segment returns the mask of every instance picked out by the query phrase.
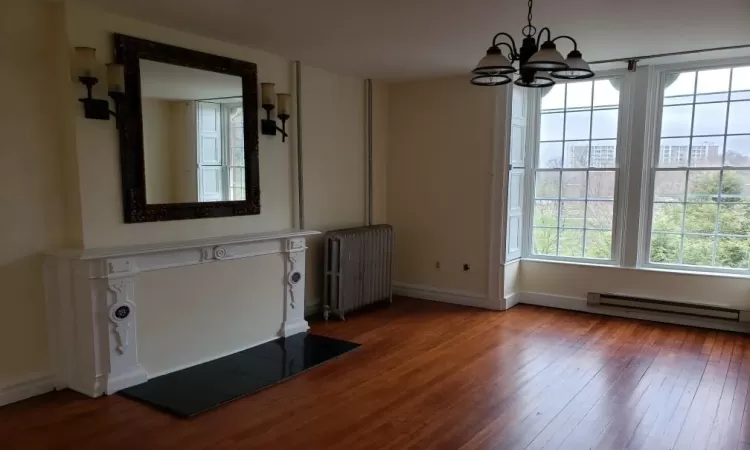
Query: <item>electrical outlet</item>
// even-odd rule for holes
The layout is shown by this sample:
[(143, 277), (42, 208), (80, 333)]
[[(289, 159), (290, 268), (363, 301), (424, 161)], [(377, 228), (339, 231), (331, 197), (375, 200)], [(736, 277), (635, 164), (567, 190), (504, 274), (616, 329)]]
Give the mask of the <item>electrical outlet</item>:
[(463, 264), (463, 271), (465, 272), (469, 272), (471, 269), (470, 265), (468, 264)]

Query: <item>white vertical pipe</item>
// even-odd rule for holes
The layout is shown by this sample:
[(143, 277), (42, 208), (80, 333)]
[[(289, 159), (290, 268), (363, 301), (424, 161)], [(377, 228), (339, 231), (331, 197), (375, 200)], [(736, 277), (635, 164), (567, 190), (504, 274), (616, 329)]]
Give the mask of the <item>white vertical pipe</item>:
[(373, 117), (372, 94), (372, 79), (365, 79), (365, 86), (366, 93), (365, 104), (366, 129), (365, 131), (366, 147), (366, 196), (367, 194), (366, 202), (367, 210), (366, 217), (367, 225), (373, 225), (373, 171), (372, 167), (373, 153), (372, 141)]
[(296, 131), (295, 135), (296, 139), (297, 161), (298, 217), (298, 225), (300, 229), (305, 229), (304, 201), (304, 184), (303, 161), (302, 129), (301, 110), (301, 99), (302, 95), (301, 82), (301, 73), (302, 67), (300, 61), (294, 61), (294, 77), (296, 97), (296, 103), (295, 107), (296, 113)]

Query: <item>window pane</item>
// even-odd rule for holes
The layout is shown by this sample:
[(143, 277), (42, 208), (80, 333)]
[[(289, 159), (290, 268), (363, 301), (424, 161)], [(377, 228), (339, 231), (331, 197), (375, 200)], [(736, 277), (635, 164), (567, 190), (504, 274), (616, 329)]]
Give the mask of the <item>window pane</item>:
[(542, 197), (551, 197), (557, 199), (560, 193), (560, 172), (537, 172), (536, 179), (536, 185), (535, 194), (537, 198)]
[(541, 115), (540, 130), (540, 141), (558, 141), (563, 139), (563, 131), (564, 113), (545, 113)]
[(592, 104), (592, 84), (591, 80), (586, 82), (572, 82), (567, 84), (567, 91), (566, 108), (590, 108)]
[(539, 149), (539, 168), (562, 168), (562, 154), (563, 142), (545, 142), (540, 144)]
[(726, 157), (725, 164), (729, 166), (739, 166), (750, 167), (750, 135), (741, 135), (739, 136), (727, 136), (726, 141)]
[(534, 226), (556, 227), (558, 223), (558, 214), (559, 202), (550, 200), (535, 200), (534, 221)]
[(687, 202), (714, 202), (718, 200), (719, 185), (720, 179), (720, 171), (690, 171), (688, 175), (688, 183)]
[(621, 85), (621, 79), (614, 79), (610, 80), (600, 80), (594, 81), (593, 107), (619, 105), (620, 91), (613, 86), (613, 83)]
[(721, 167), (723, 158), (724, 136), (710, 136), (706, 137), (694, 137), (691, 148), (690, 163), (690, 167)]
[(695, 100), (696, 104), (697, 103), (718, 102), (723, 101), (727, 101), (730, 94), (726, 92), (724, 93), (702, 94), (696, 95)]
[(750, 101), (745, 101), (741, 102), (732, 102), (730, 108), (729, 113), (727, 133), (731, 134), (750, 133)]
[(746, 90), (748, 91), (741, 91), (733, 92), (731, 95), (731, 100), (750, 100), (750, 90)]
[(695, 72), (684, 72), (677, 74), (666, 74), (665, 79), (665, 87), (664, 96), (666, 97), (670, 96), (691, 95), (694, 93), (695, 85)]
[(702, 94), (716, 92), (725, 92), (729, 90), (729, 81), (731, 69), (727, 68), (725, 69), (703, 70), (698, 73), (697, 88), (696, 94)]
[(690, 136), (691, 125), (692, 105), (686, 106), (671, 106), (663, 108), (661, 135), (663, 137), (667, 137)]
[(610, 140), (600, 140), (591, 142), (590, 159), (590, 167), (603, 168), (613, 168), (617, 166), (616, 139)]
[(585, 201), (561, 201), (560, 224), (561, 227), (574, 228), (584, 228), (584, 223)]
[(695, 113), (693, 131), (693, 135), (708, 135), (723, 134), (725, 130), (727, 103), (713, 103), (711, 104), (701, 104), (695, 106)]
[(665, 139), (661, 139), (660, 144), (658, 160), (658, 167), (686, 167), (688, 164), (688, 148), (690, 144), (690, 138), (669, 138)]
[(576, 230), (560, 229), (559, 256), (564, 256), (579, 257), (583, 256), (583, 230)]
[(704, 233), (714, 233), (716, 224), (717, 210), (717, 205), (712, 203), (706, 203), (702, 204), (689, 204), (685, 205), (685, 232)]
[(607, 259), (611, 259), (612, 235), (610, 231), (603, 231), (587, 230), (586, 235), (585, 248), (585, 252), (584, 256), (590, 258)]
[(692, 104), (694, 97), (693, 95), (685, 95), (687, 96), (682, 96), (668, 97), (664, 98), (663, 103), (665, 106), (670, 105), (677, 105)]
[(534, 254), (541, 255), (557, 255), (557, 248), (558, 230), (555, 228), (534, 228), (533, 233), (533, 248)]
[(694, 265), (711, 266), (713, 258), (713, 237), (685, 235), (683, 242), (683, 264)]
[(588, 188), (588, 199), (614, 199), (615, 185), (615, 171), (593, 171), (589, 173)]
[(586, 207), (586, 228), (611, 230), (613, 227), (613, 209), (614, 201), (588, 201)]
[(722, 178), (721, 201), (723, 202), (750, 202), (750, 171), (742, 170), (725, 170)]
[(581, 111), (577, 112), (566, 113), (565, 134), (565, 140), (590, 139), (591, 111)]
[(743, 235), (750, 235), (750, 204), (740, 203), (724, 203), (719, 205), (718, 228), (718, 232), (722, 234)]
[(564, 198), (581, 199), (581, 200), (585, 199), (586, 193), (586, 171), (577, 171), (573, 172), (562, 172), (562, 182), (561, 197)]
[(566, 168), (587, 168), (589, 165), (588, 159), (589, 155), (589, 141), (574, 141), (565, 143), (564, 166)]
[(654, 201), (665, 202), (671, 202), (675, 201), (682, 202), (684, 199), (685, 191), (686, 171), (657, 171), (655, 175)]
[(679, 261), (681, 236), (673, 234), (652, 233), (650, 257), (650, 261), (654, 263), (677, 264), (681, 261)]
[(652, 231), (677, 232), (682, 233), (683, 215), (684, 205), (680, 203), (655, 203), (654, 206), (652, 221)]
[(553, 86), (550, 91), (543, 95), (541, 102), (541, 110), (559, 109), (563, 109), (565, 105), (565, 92), (566, 84), (560, 83)]
[(725, 238), (723, 237), (718, 239), (717, 246), (716, 265), (721, 267), (749, 269), (750, 261), (750, 240), (743, 238)]
[(745, 67), (737, 67), (733, 69), (732, 80), (732, 85), (731, 87), (732, 91), (746, 90), (750, 90), (750, 66)]
[(592, 125), (592, 139), (612, 139), (617, 137), (618, 115), (618, 109), (609, 109), (607, 110), (598, 110), (593, 112)]

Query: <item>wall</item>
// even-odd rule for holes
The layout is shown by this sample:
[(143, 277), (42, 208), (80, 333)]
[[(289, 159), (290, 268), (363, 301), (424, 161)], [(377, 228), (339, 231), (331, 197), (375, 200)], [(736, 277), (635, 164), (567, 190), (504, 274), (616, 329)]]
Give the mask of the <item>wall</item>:
[[(390, 85), (388, 89), (388, 161), (387, 216), (396, 231), (395, 278), (400, 283), (483, 295), (487, 293), (488, 279), (490, 195), (492, 154), (494, 134), (495, 98), (492, 91), (470, 85), (465, 76)], [(471, 264), (471, 272), (462, 272), (463, 263)], [(435, 268), (438, 260), (441, 268)]]
[(172, 147), (170, 140), (171, 134), (171, 106), (169, 101), (151, 98), (142, 98), (142, 104), (144, 153), (146, 173), (146, 194), (148, 203), (170, 203), (172, 199), (173, 178), (172, 173), (173, 164)]
[(388, 133), (388, 85), (383, 82), (373, 81), (372, 86), (372, 198), (372, 219), (374, 224), (388, 223), (387, 214)]
[[(113, 122), (86, 120), (77, 99), (85, 94), (80, 86), (70, 80), (70, 48), (74, 46), (96, 46), (102, 73), (112, 54), (112, 31), (257, 63), (259, 81), (276, 83), (277, 92), (291, 92), (292, 63), (280, 56), (87, 9), (70, 2), (12, 0), (3, 2), (0, 11), (3, 67), (0, 82), (14, 88), (5, 95), (12, 107), (0, 112), (0, 131), (4, 137), (0, 169), (0, 196), (4, 208), (13, 212), (0, 220), (0, 231), (10, 237), (0, 250), (0, 280), (5, 288), (0, 304), (5, 312), (0, 318), (0, 350), (4, 360), (0, 370), (0, 403), (8, 386), (48, 374), (48, 362), (41, 262), (43, 253), (63, 247), (94, 248), (163, 242), (285, 229), (295, 226), (297, 192), (293, 140), (259, 136), (262, 214), (254, 216), (126, 225), (122, 220), (117, 132)], [(277, 333), (267, 327), (280, 322), (283, 293), (265, 282), (283, 274), (282, 264), (277, 254), (269, 259), (265, 257), (143, 274), (138, 295), (143, 312), (139, 317), (139, 343), (147, 369), (161, 373), (258, 342), (259, 336)], [(305, 186), (308, 228), (362, 225), (365, 213), (364, 80), (306, 67), (304, 115), (308, 125), (303, 131), (306, 155)], [(308, 285), (317, 281), (314, 257)], [(98, 97), (106, 96), (102, 83), (93, 92)]]
[[(365, 225), (366, 215), (365, 115), (365, 80), (334, 74), (320, 69), (303, 66), (301, 73), (301, 126), (303, 163), (305, 228), (323, 231)], [(310, 249), (307, 256), (308, 278), (306, 289), (306, 301), (308, 308), (314, 308), (322, 297), (322, 237), (308, 240)]]
[(66, 242), (66, 229), (74, 226), (75, 220), (66, 220), (63, 172), (59, 168), (65, 166), (62, 150), (67, 138), (62, 131), (63, 119), (53, 78), (60, 74), (59, 59), (52, 57), (57, 49), (58, 10), (36, 2), (13, 0), (0, 3), (0, 58), (3, 62), (0, 71), (0, 85), (5, 86), (4, 95), (5, 106), (0, 112), (0, 134), (2, 141), (0, 148), (0, 203), (3, 213), (0, 222), (0, 234), (3, 238), (0, 248), (0, 308), (3, 312), (0, 316), (0, 395), (4, 387), (18, 383), (48, 370), (41, 252), (75, 241), (75, 233), (71, 229), (67, 234), (71, 239)]
[(585, 299), (588, 292), (593, 292), (627, 294), (649, 298), (698, 303), (706, 303), (735, 308), (750, 309), (750, 287), (746, 278), (711, 275), (668, 272), (611, 267), (590, 266), (577, 264), (557, 263), (523, 260), (520, 275), (521, 291), (548, 294)]

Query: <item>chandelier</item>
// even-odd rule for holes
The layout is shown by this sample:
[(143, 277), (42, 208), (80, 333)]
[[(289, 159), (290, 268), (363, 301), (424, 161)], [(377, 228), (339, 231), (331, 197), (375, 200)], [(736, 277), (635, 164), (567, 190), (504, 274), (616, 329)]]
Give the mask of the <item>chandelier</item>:
[[(512, 82), (511, 75), (518, 72), (518, 76), (514, 83), (519, 86), (534, 88), (542, 88), (551, 86), (555, 84), (554, 78), (569, 80), (581, 79), (593, 77), (594, 73), (583, 59), (581, 53), (577, 48), (577, 43), (572, 37), (565, 35), (552, 38), (550, 29), (546, 27), (542, 28), (537, 36), (537, 29), (532, 24), (532, 10), (533, 0), (528, 1), (528, 24), (521, 30), (525, 37), (519, 51), (513, 38), (509, 33), (501, 32), (495, 35), (491, 46), (472, 72), (475, 76), (471, 80), (472, 84), (482, 86), (498, 86)], [(557, 51), (555, 42), (560, 39), (567, 39), (573, 43), (573, 49), (565, 58)], [(507, 37), (510, 43), (497, 41), (502, 36)], [(508, 53), (507, 57), (502, 53), (501, 46), (507, 47)], [(546, 31), (546, 40), (538, 48), (538, 42), (542, 42)], [(518, 70), (512, 65), (518, 61)]]

